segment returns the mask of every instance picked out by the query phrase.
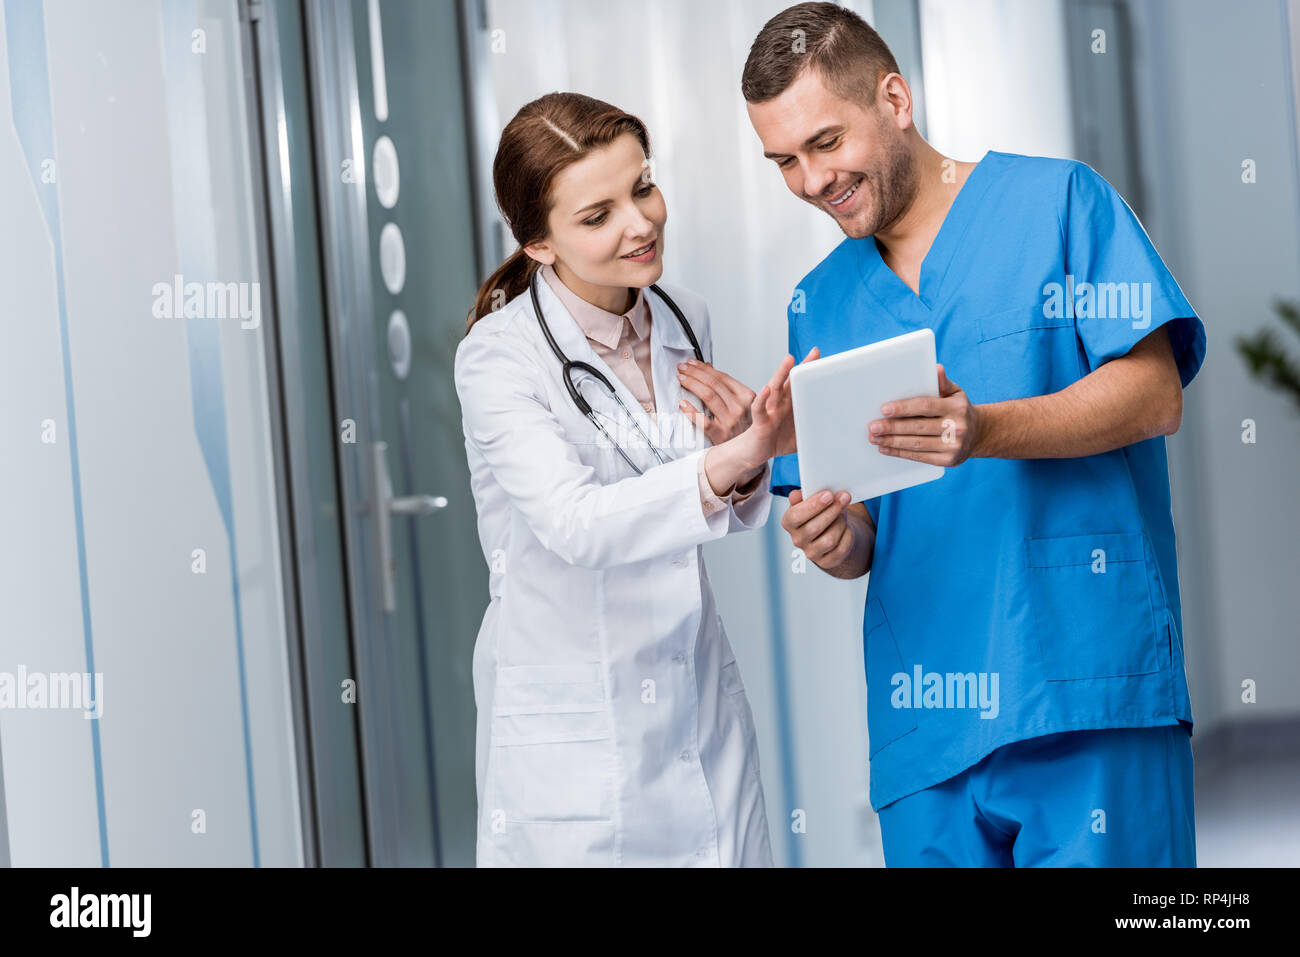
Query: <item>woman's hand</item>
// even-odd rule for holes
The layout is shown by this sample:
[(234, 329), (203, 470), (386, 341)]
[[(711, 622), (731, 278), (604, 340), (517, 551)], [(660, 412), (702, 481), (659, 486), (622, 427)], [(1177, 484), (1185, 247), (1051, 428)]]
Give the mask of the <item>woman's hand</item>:
[[(708, 415), (697, 410), (687, 400), (682, 400), (681, 409), (708, 437), (712, 445), (719, 445), (744, 433), (754, 422), (753, 412), (757, 397), (747, 386), (709, 364), (692, 359), (679, 365), (679, 379), (683, 386), (701, 398), (708, 411)], [(793, 418), (789, 411), (791, 405), (787, 367), (783, 375), (779, 369), (769, 386), (775, 388), (776, 404), (773, 408), (777, 418), (773, 425), (775, 432), (773, 455), (779, 456), (796, 452)], [(814, 347), (803, 361), (812, 361), (820, 356), (819, 348)], [(787, 357), (791, 368), (794, 359)]]
[[(776, 457), (797, 452), (797, 446), (789, 381), (788, 369), (782, 379), (780, 391), (780, 401), (777, 406), (777, 410), (783, 410), (774, 427), (772, 456)], [(814, 347), (800, 364), (805, 364), (820, 357), (819, 347)], [(787, 356), (787, 361), (793, 367), (793, 357)], [(784, 362), (782, 368), (786, 368)]]
[(795, 363), (793, 356), (787, 355), (770, 380), (755, 398), (751, 407), (752, 424), (737, 441), (748, 441), (755, 459), (750, 459), (751, 463), (758, 467), (773, 457), (795, 450), (795, 440), (789, 374)]
[[(797, 448), (789, 374), (795, 363), (793, 356), (787, 355), (772, 378), (755, 399), (751, 408), (752, 426), (742, 435), (741, 440), (749, 438), (762, 456), (762, 461), (795, 452)], [(814, 347), (802, 362), (812, 362), (820, 356), (819, 348)]]
[[(793, 356), (787, 355), (771, 379), (754, 398), (749, 408), (751, 424), (745, 431), (710, 449), (705, 458), (705, 472), (714, 490), (728, 489), (737, 484), (744, 484), (760, 472), (770, 458), (796, 451), (796, 444), (791, 395), (788, 376), (795, 363)], [(820, 357), (819, 349), (814, 348), (803, 361), (808, 362)]]
[(678, 365), (678, 375), (681, 386), (699, 397), (707, 411), (697, 410), (689, 401), (682, 399), (679, 409), (705, 433), (711, 444), (715, 446), (743, 433), (750, 426), (752, 419), (751, 407), (755, 399), (755, 393), (742, 383), (711, 365), (692, 358)]

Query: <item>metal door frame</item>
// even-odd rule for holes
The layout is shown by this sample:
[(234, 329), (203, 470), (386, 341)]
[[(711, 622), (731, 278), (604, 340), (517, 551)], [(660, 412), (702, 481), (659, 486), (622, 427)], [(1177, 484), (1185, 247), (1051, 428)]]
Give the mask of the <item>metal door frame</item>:
[[(256, 249), (261, 276), (277, 517), (279, 527), (304, 866), (377, 865), (391, 860), (396, 815), (381, 799), (395, 791), (384, 783), (398, 770), (383, 745), (391, 740), (382, 690), (388, 686), (382, 656), (366, 656), (358, 636), (378, 636), (381, 652), (386, 635), (382, 613), (375, 608), (371, 561), (348, 561), (353, 542), (371, 546), (364, 523), (369, 501), (369, 391), (356, 385), (329, 357), (356, 346), (350, 318), (368, 315), (368, 263), (342, 262), (337, 230), (365, 226), (364, 177), (340, 196), (323, 187), (322, 176), (336, 150), (322, 150), (339, 132), (335, 113), (320, 108), (335, 76), (333, 61), (351, 69), (349, 17), (331, 17), (327, 4), (294, 0), (238, 0), (255, 193)], [(332, 457), (345, 580), (339, 582), (317, 565), (313, 520), (331, 505), (312, 492), (305, 423), (321, 410), (308, 408), (300, 348), (302, 323), (315, 318), (301, 315), (295, 267), (299, 256), (317, 258), (329, 324), (326, 337), (331, 431), (337, 440), (342, 419), (356, 419), (356, 445), (334, 444)], [(325, 727), (311, 717), (308, 662), (324, 660), (323, 606), (318, 597), (329, 590), (342, 591), (348, 619), (345, 638), (358, 697), (351, 723), (357, 739), (343, 744), (313, 730)], [(301, 43), (312, 140), (308, 148), (317, 194), (306, 197), (307, 185), (290, 183), (282, 42)], [(359, 777), (362, 821), (338, 813), (317, 791), (350, 784)], [(318, 235), (298, 236), (294, 232), (293, 201), (315, 204)], [(315, 51), (336, 48), (346, 54), (327, 64)], [(280, 34), (282, 18), (303, 35)], [(348, 32), (340, 36), (338, 20)]]
[[(340, 419), (355, 422), (355, 442), (339, 445), (343, 519), (360, 725), (362, 766), (370, 865), (391, 867), (399, 861), (400, 814), (397, 802), (400, 762), (396, 750), (396, 729), (387, 691), (396, 686), (392, 651), (395, 638), (382, 605), (381, 552), (376, 519), (378, 494), (372, 451), (381, 435), (375, 376), (379, 367), (368, 322), (372, 309), (366, 194), (368, 159), (362, 132), (350, 0), (315, 0), (304, 5), (317, 167), (321, 173), (317, 181), (330, 346), (335, 397)], [(354, 174), (349, 183), (341, 176), (348, 163)]]

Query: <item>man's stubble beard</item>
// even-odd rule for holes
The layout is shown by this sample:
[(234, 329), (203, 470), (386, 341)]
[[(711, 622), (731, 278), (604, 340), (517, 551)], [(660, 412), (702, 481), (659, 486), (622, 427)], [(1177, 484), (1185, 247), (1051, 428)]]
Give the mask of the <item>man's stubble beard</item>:
[(875, 169), (864, 174), (862, 188), (868, 189), (871, 200), (869, 210), (870, 218), (859, 227), (852, 221), (837, 220), (846, 236), (853, 239), (861, 239), (874, 235), (894, 223), (910, 206), (918, 189), (916, 164), (901, 137), (887, 137), (888, 152), (882, 163)]

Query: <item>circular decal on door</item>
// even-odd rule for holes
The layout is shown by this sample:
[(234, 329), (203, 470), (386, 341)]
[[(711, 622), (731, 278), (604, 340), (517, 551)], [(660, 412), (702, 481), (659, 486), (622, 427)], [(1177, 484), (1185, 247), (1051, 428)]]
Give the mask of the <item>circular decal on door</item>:
[(409, 373), (411, 361), (411, 341), (409, 325), (403, 311), (397, 310), (391, 314), (387, 329), (387, 338), (389, 359), (393, 370), (398, 379), (405, 380)]
[(375, 143), (372, 159), (373, 180), (378, 200), (384, 208), (390, 209), (394, 207), (398, 199), (400, 179), (397, 151), (389, 136), (381, 136)]
[(380, 236), (379, 249), (380, 269), (385, 284), (390, 293), (397, 295), (404, 289), (406, 264), (403, 238), (399, 227), (393, 223), (388, 223), (383, 228)]

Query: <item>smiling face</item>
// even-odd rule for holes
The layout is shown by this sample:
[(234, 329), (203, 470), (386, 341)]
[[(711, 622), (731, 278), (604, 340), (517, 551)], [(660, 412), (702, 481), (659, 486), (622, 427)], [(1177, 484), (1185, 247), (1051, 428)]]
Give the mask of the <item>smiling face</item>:
[(548, 219), (549, 234), (544, 241), (526, 246), (525, 251), (539, 262), (553, 264), (561, 280), (582, 298), (612, 312), (622, 313), (629, 288), (643, 288), (659, 280), (663, 272), (662, 245), (667, 213), (663, 196), (651, 179), (648, 161), (638, 139), (629, 132), (559, 172), (552, 185), (552, 206)]
[(906, 134), (911, 128), (911, 93), (896, 99), (893, 93), (907, 91), (902, 78), (895, 74), (883, 81), (891, 96), (878, 96), (875, 108), (864, 108), (835, 94), (824, 84), (817, 69), (805, 69), (785, 91), (770, 101), (747, 104), (749, 116), (768, 158), (776, 162), (791, 193), (828, 213), (849, 237), (858, 239), (874, 235), (895, 222), (910, 204), (917, 191), (918, 173)]

